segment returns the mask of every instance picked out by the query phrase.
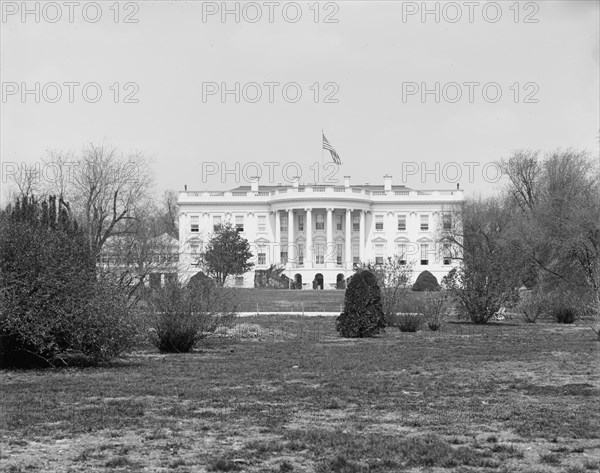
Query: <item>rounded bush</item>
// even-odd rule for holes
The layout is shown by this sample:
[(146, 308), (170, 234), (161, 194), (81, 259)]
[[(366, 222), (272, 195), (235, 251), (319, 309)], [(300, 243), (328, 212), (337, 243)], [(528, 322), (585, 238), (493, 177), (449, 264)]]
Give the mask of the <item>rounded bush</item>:
[(558, 307), (553, 310), (553, 315), (557, 323), (570, 324), (574, 323), (575, 319), (575, 311), (568, 307)]
[(441, 288), (435, 276), (431, 272), (427, 271), (423, 271), (417, 278), (413, 286), (413, 291), (439, 291)]
[(336, 330), (344, 337), (350, 338), (367, 337), (377, 334), (384, 330), (386, 325), (381, 302), (381, 292), (375, 276), (369, 271), (359, 271), (353, 275), (349, 282), (345, 293), (344, 310), (336, 320)]

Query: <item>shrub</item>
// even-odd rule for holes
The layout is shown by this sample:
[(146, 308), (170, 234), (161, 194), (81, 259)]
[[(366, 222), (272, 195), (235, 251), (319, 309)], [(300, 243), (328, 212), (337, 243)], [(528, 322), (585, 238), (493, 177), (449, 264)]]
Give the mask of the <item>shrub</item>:
[(185, 286), (176, 281), (160, 288), (148, 295), (148, 302), (152, 315), (152, 327), (150, 331), (150, 340), (161, 352), (188, 352), (194, 348), (200, 340), (212, 334), (221, 326), (230, 326), (235, 316), (235, 310), (233, 293), (230, 289), (219, 287), (211, 280), (207, 278), (194, 280)]
[(538, 290), (533, 291), (523, 291), (516, 307), (517, 310), (525, 322), (530, 323), (535, 323), (538, 318), (546, 311), (548, 307), (547, 296), (543, 294)]
[(450, 297), (447, 293), (440, 292), (438, 293), (428, 293), (425, 298), (422, 309), (424, 314), (424, 317), (430, 330), (434, 331), (438, 330), (449, 315), (452, 309)]
[(381, 293), (375, 277), (370, 271), (362, 270), (355, 273), (350, 280), (345, 293), (344, 310), (336, 320), (336, 330), (344, 337), (350, 338), (367, 337), (380, 333), (385, 327), (385, 319), (382, 308), (381, 301)]
[[(448, 289), (457, 302), (456, 308), (458, 316), (471, 321), (476, 324), (485, 324), (491, 319), (504, 307), (510, 306), (518, 299), (517, 288), (511, 285), (512, 280), (502, 275), (494, 274), (492, 269), (475, 267), (471, 269), (463, 264), (459, 269), (453, 268), (443, 279), (444, 287)], [(478, 261), (477, 265), (482, 264)]]
[(415, 332), (419, 330), (423, 324), (425, 318), (422, 313), (414, 312), (408, 313), (402, 313), (397, 316), (396, 322), (397, 326), (401, 332)]
[(408, 296), (409, 298), (409, 292), (412, 287), (410, 283), (413, 268), (413, 264), (408, 264), (398, 256), (386, 258), (383, 264), (366, 263), (360, 265), (360, 269), (368, 270), (374, 274), (381, 290), (382, 306), (383, 311), (387, 320), (391, 323), (395, 320), (396, 313), (399, 312), (399, 307)]
[(438, 283), (437, 279), (430, 271), (424, 271), (419, 274), (416, 281), (412, 287), (413, 291), (437, 291), (441, 288)]
[(110, 359), (133, 348), (136, 338), (137, 329), (124, 296), (115, 285), (96, 277), (95, 259), (85, 236), (68, 212), (68, 204), (51, 197), (40, 203), (32, 197), (23, 197), (4, 213), (0, 226), (0, 364), (12, 366), (51, 366), (76, 363), (93, 364)]
[(554, 307), (552, 311), (552, 314), (557, 323), (569, 324), (574, 323), (575, 319), (575, 312), (572, 308), (564, 306)]
[(600, 293), (590, 294), (590, 291), (573, 291), (568, 299), (567, 304), (574, 309), (576, 318), (586, 325), (596, 334), (598, 341), (600, 341)]

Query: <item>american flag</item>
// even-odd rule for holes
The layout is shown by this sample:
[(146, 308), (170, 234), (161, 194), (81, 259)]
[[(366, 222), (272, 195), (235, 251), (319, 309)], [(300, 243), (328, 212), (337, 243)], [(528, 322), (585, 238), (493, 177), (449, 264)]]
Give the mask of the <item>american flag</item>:
[(334, 163), (339, 165), (341, 164), (341, 160), (338, 154), (328, 141), (323, 132), (323, 149), (325, 149), (329, 151), (334, 162)]

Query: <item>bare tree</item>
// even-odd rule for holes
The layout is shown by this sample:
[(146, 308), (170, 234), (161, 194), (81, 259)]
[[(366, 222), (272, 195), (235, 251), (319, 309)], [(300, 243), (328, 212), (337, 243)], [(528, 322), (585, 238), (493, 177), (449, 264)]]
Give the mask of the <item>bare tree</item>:
[(9, 192), (8, 197), (8, 202), (13, 202), (18, 197), (31, 195), (37, 193), (40, 188), (40, 182), (41, 178), (40, 173), (40, 169), (35, 166), (24, 163), (6, 163), (6, 172), (4, 178), (8, 181), (12, 182), (16, 188)]
[(516, 301), (517, 290), (521, 283), (522, 276), (521, 272), (522, 266), (518, 254), (514, 253), (508, 238), (512, 213), (510, 208), (499, 198), (489, 197), (485, 199), (470, 199), (464, 204), (451, 229), (444, 231), (444, 240), (457, 252), (453, 256), (460, 260), (459, 267), (451, 270), (443, 281), (443, 286), (451, 290), (457, 298), (459, 312), (475, 323), (487, 323), (501, 308)]
[(161, 218), (164, 231), (175, 238), (179, 238), (178, 223), (179, 219), (178, 206), (177, 202), (178, 200), (178, 196), (177, 192), (171, 189), (169, 189), (164, 191), (162, 201)]
[(45, 172), (45, 176), (43, 188), (50, 194), (62, 196), (69, 201), (74, 196), (74, 184), (75, 174), (80, 165), (79, 161), (72, 152), (65, 152), (54, 150), (47, 150), (46, 155), (42, 160), (44, 165)]
[(540, 179), (542, 172), (542, 166), (539, 160), (540, 151), (526, 150), (519, 150), (514, 152), (510, 158), (501, 161), (501, 168), (503, 172), (510, 179), (509, 192), (517, 205), (523, 210), (532, 209), (537, 200), (539, 192)]
[(49, 152), (45, 163), (46, 167), (52, 166), (54, 179), (46, 183), (51, 190), (67, 197), (72, 203), (73, 211), (80, 221), (88, 237), (90, 246), (96, 255), (100, 254), (101, 249), (111, 236), (127, 234), (134, 232), (137, 211), (147, 206), (150, 200), (152, 181), (147, 159), (139, 153), (124, 155), (115, 148), (102, 144), (98, 145), (93, 143), (84, 148), (80, 156), (76, 159), (70, 154), (58, 152)]
[[(589, 153), (570, 149), (551, 152), (530, 167), (539, 170), (536, 180), (535, 199), (520, 212), (514, 212), (511, 218), (512, 233), (511, 242), (515, 252), (521, 253), (537, 272), (537, 282), (547, 292), (562, 291), (565, 301), (571, 301), (573, 307), (577, 306), (582, 317), (589, 318), (600, 337), (600, 181), (597, 162)], [(520, 195), (520, 191), (513, 188), (512, 193)]]

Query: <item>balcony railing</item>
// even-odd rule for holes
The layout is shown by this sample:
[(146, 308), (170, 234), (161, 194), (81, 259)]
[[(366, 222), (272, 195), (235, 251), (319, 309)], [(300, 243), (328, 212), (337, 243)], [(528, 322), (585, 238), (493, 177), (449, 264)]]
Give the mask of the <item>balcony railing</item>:
[(180, 197), (184, 199), (197, 197), (208, 198), (212, 197), (216, 198), (239, 197), (272, 197), (283, 194), (288, 194), (301, 193), (305, 194), (318, 193), (345, 193), (358, 194), (364, 196), (384, 197), (405, 196), (411, 197), (426, 196), (457, 196), (459, 199), (463, 194), (463, 190), (397, 190), (393, 191), (377, 190), (336, 186), (318, 186), (309, 186), (290, 188), (282, 188), (269, 191), (215, 191), (207, 192), (191, 191), (181, 192)]

